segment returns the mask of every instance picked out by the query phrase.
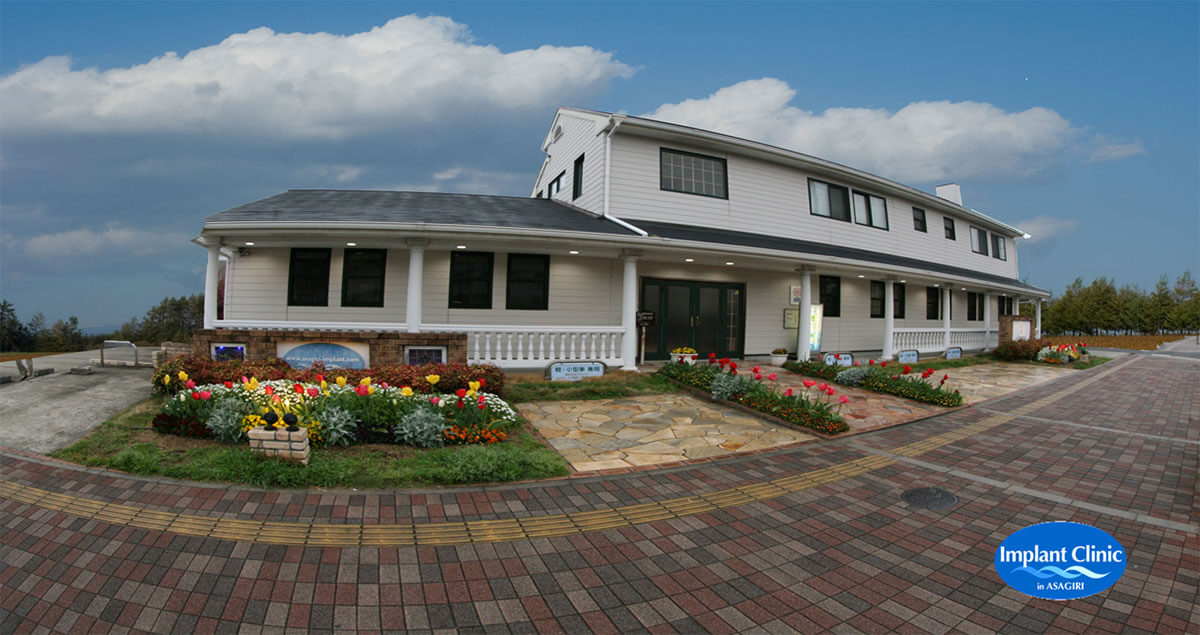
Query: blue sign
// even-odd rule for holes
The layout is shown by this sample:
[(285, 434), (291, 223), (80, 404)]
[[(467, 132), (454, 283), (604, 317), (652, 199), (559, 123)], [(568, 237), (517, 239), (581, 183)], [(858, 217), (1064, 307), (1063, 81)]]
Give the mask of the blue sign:
[(1068, 600), (1086, 597), (1108, 589), (1121, 577), (1125, 570), (1127, 560), (1125, 551), (1118, 541), (1105, 531), (1088, 525), (1071, 522), (1049, 522), (1029, 526), (1015, 532), (1002, 542), (996, 551), (994, 562), (997, 573), (1009, 586), (1022, 593), (1035, 597), (1052, 600)]
[(917, 363), (919, 360), (919, 356), (918, 351), (914, 350), (908, 350), (898, 352), (898, 363), (908, 364)]
[(282, 355), (282, 359), (295, 368), (309, 368), (314, 361), (322, 361), (327, 368), (365, 369), (367, 366), (364, 359), (359, 353), (348, 347), (331, 343), (307, 343), (292, 348)]
[(962, 354), (962, 350), (961, 347), (952, 347), (947, 349), (944, 355), (945, 359), (949, 360), (961, 358)]

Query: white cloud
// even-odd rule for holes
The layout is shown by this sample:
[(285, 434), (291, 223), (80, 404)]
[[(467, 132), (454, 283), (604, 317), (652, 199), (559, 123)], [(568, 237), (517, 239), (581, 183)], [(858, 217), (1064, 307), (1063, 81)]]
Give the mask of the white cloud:
[(1054, 110), (1038, 107), (1011, 113), (988, 103), (939, 101), (911, 103), (897, 111), (867, 108), (830, 108), (819, 114), (789, 105), (797, 93), (786, 82), (771, 78), (744, 81), (721, 89), (705, 98), (663, 105), (646, 117), (715, 130), (839, 162), (904, 182), (927, 182), (978, 177), (1027, 177), (1061, 161), (1079, 131)]
[(430, 182), (413, 182), (381, 184), (378, 189), (404, 191), (474, 193), (488, 193), (509, 191), (516, 185), (522, 185), (528, 182), (529, 174), (522, 172), (512, 172), (496, 170), (484, 170), (460, 166), (456, 166), (433, 173)]
[(1127, 143), (1121, 143), (1105, 135), (1098, 134), (1093, 138), (1088, 160), (1092, 162), (1111, 161), (1117, 161), (1147, 153), (1140, 139)]
[(323, 33), (276, 33), (265, 26), (227, 37), (223, 42), (179, 55), (171, 51), (146, 63), (126, 68), (72, 70), (69, 57), (49, 57), (0, 78), (4, 102), (0, 123), (7, 132), (63, 133), (130, 132), (220, 133), (289, 138), (340, 138), (358, 133), (493, 110), (543, 109), (602, 90), (612, 78), (631, 76), (633, 70), (607, 53), (588, 47), (545, 46), (502, 53), (497, 47), (474, 43), (466, 27), (445, 17), (398, 17), (369, 31), (347, 35)]
[(177, 252), (181, 245), (186, 245), (189, 237), (180, 233), (165, 231), (150, 231), (113, 225), (97, 232), (84, 228), (53, 234), (36, 235), (22, 242), (11, 236), (6, 236), (4, 241), (7, 248), (18, 248), (28, 257), (45, 260), (118, 253), (122, 255), (145, 256), (169, 252)]
[(1046, 216), (1039, 216), (1018, 222), (1015, 226), (1021, 229), (1030, 235), (1029, 243), (1046, 242), (1061, 234), (1073, 231), (1079, 224), (1078, 220), (1058, 218)]

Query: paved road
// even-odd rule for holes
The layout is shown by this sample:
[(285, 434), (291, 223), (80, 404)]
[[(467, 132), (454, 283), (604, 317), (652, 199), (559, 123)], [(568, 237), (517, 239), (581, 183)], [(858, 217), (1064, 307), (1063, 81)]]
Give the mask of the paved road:
[[(0, 524), (4, 529), (0, 632), (38, 629), (184, 632), (271, 628), (606, 632), (621, 631), (734, 632), (760, 627), (771, 632), (828, 630), (938, 632), (961, 631), (1132, 630), (1196, 633), (1200, 628), (1196, 604), (1200, 567), (1200, 511), (1195, 504), (1200, 442), (1200, 364), (1166, 357), (1131, 356), (971, 408), (899, 428), (777, 452), (672, 469), (497, 487), (375, 492), (270, 491), (162, 482), (88, 470), (9, 452), (0, 464)], [(1128, 569), (1112, 588), (1085, 599), (1057, 602), (1029, 598), (1004, 585), (991, 567), (1000, 540), (1031, 523), (1072, 519), (1114, 534), (1129, 553)], [(915, 508), (901, 501), (901, 493), (913, 487), (943, 487), (959, 501), (944, 512)]]

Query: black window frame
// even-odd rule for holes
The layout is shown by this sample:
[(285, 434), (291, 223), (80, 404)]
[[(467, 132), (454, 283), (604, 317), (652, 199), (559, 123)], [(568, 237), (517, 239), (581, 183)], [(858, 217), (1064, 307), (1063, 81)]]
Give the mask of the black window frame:
[(923, 233), (927, 233), (927, 222), (926, 213), (924, 209), (914, 207), (912, 208), (913, 214), (914, 230)]
[[(332, 249), (328, 248), (292, 248), (290, 252), (288, 282), (288, 306), (329, 306), (329, 280)], [(313, 256), (310, 266), (300, 262), (306, 256)], [(312, 285), (310, 290), (305, 284)], [(307, 272), (304, 267), (310, 267)]]
[[(550, 256), (546, 254), (511, 253), (507, 254), (505, 304), (506, 310), (548, 310), (548, 303), (550, 276)], [(518, 268), (514, 266), (514, 260), (529, 262), (540, 261), (540, 280), (514, 280), (514, 273)], [(541, 287), (539, 297), (533, 302), (523, 306), (523, 301), (514, 301), (514, 289), (528, 283), (539, 283)], [(522, 276), (526, 272), (522, 271)]]
[(583, 181), (584, 154), (581, 154), (575, 161), (573, 166), (572, 189), (572, 200), (578, 199), (582, 195)]
[[(879, 196), (866, 191), (856, 189), (852, 191), (851, 200), (851, 211), (853, 218), (853, 222), (858, 225), (869, 227), (886, 231), (890, 231), (887, 209), (887, 201), (885, 197)], [(856, 195), (862, 196), (866, 199), (867, 207), (866, 205), (867, 222), (861, 222), (858, 220), (857, 209), (854, 199)], [(883, 207), (883, 226), (877, 225), (872, 203), (872, 199), (878, 199), (882, 201)]]
[(819, 300), (822, 305), (822, 313), (823, 317), (840, 317), (840, 303), (841, 295), (840, 291), (841, 283), (840, 285), (841, 278), (836, 276), (828, 276), (820, 275), (818, 282)]
[[(729, 200), (728, 175), (728, 159), (664, 147), (660, 147), (660, 190), (664, 191), (689, 194), (725, 200)], [(671, 178), (667, 176), (664, 169), (667, 165), (666, 161), (667, 155), (673, 155), (711, 161), (720, 166), (721, 178), (721, 194), (711, 194), (700, 191), (689, 190), (682, 183), (682, 175), (680, 176), (681, 184), (679, 188), (674, 187)], [(713, 183), (715, 193), (717, 183)], [(703, 182), (695, 179), (692, 182)], [(681, 170), (686, 166), (680, 166)]]
[(942, 289), (938, 287), (927, 287), (926, 304), (926, 320), (941, 320), (943, 316)]
[[(988, 243), (988, 232), (981, 228), (974, 226), (969, 226), (969, 232), (971, 239), (971, 249), (973, 253), (985, 256), (989, 256)], [(976, 248), (976, 237), (979, 236), (979, 248)]]
[[(850, 188), (809, 177), (808, 182), (810, 215), (852, 223), (853, 217)], [(813, 184), (824, 186), (826, 190), (826, 197), (830, 205), (830, 213), (826, 215), (817, 212), (813, 203)], [(844, 207), (840, 210), (841, 214), (835, 214), (833, 203), (834, 198), (831, 193), (835, 189), (840, 192), (842, 202), (844, 202)]]
[[(494, 273), (494, 252), (460, 251), (451, 252), (449, 282), (448, 309), (492, 309), (492, 304)], [(461, 277), (468, 274), (463, 270), (474, 264), (486, 262), (486, 276), (472, 273), (472, 280), (462, 280)], [(483, 288), (470, 292), (464, 288), (470, 284), (480, 284)], [(467, 262), (471, 260), (477, 263)]]
[(869, 316), (872, 318), (883, 318), (885, 315), (885, 309), (886, 287), (884, 281), (871, 280), (869, 283)]
[(553, 199), (554, 195), (561, 191), (562, 181), (566, 173), (564, 170), (549, 183), (547, 187), (547, 198)]
[(906, 287), (905, 283), (893, 282), (893, 309), (894, 319), (905, 319), (906, 305)]
[(944, 230), (946, 239), (956, 241), (956, 229), (954, 219), (948, 216), (944, 218)]
[(991, 233), (991, 238), (992, 256), (997, 259), (1004, 261), (1007, 261), (1007, 253), (1006, 238), (1000, 234)]
[[(383, 307), (386, 284), (387, 249), (371, 249), (347, 248), (343, 250), (342, 273), (341, 306), (346, 307)], [(369, 280), (378, 278), (378, 297), (365, 300), (350, 297), (351, 288), (355, 279)], [(353, 269), (350, 265), (352, 258), (368, 257), (380, 256), (376, 271), (365, 271), (360, 268), (365, 265), (356, 265)]]
[(985, 307), (984, 296), (986, 294), (968, 291), (967, 294), (967, 321), (984, 321), (985, 317)]
[(998, 316), (1010, 316), (1014, 315), (1015, 307), (1014, 298), (1011, 296), (1000, 296), (998, 299)]
[[(870, 281), (869, 308), (871, 318), (885, 318), (886, 289), (885, 281)], [(903, 283), (893, 282), (893, 319), (905, 319), (906, 297), (906, 288)], [(878, 289), (878, 297), (876, 294)]]

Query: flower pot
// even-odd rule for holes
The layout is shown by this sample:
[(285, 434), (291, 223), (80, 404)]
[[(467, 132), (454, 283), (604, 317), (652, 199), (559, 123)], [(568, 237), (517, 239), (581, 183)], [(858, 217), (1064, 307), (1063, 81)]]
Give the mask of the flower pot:
[(775, 366), (782, 366), (787, 360), (787, 354), (770, 354), (770, 363)]
[(692, 354), (688, 354), (670, 353), (671, 361), (673, 363), (678, 363), (682, 362), (690, 365), (695, 363), (695, 361)]

